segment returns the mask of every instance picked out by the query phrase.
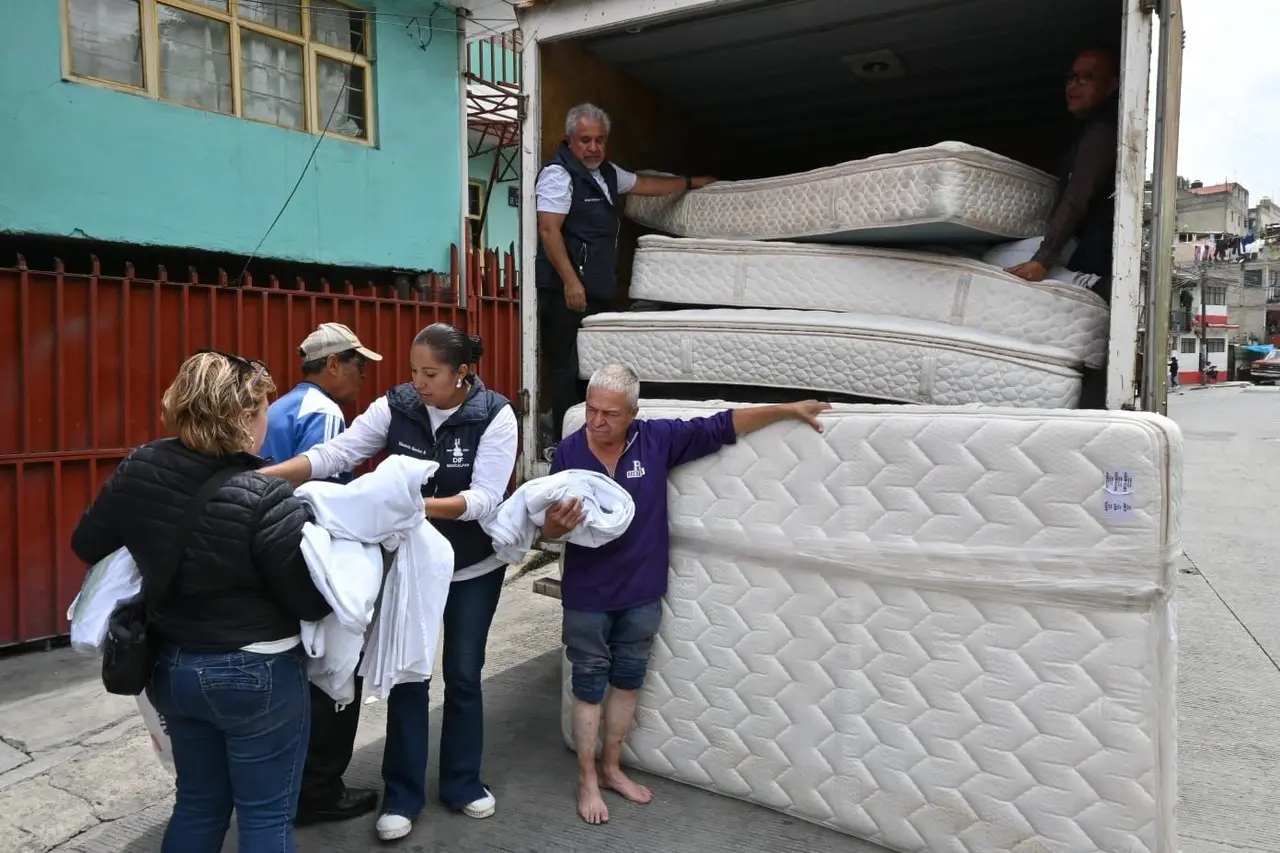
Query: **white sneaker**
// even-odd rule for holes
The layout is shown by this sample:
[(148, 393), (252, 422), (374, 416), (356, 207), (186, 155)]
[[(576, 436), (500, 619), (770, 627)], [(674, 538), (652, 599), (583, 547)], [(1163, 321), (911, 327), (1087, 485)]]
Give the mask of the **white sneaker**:
[(407, 836), (412, 831), (412, 822), (407, 818), (399, 815), (385, 814), (379, 817), (376, 824), (376, 831), (380, 841), (393, 841)]
[(463, 807), (462, 812), (469, 817), (478, 819), (482, 819), (490, 817), (496, 813), (496, 799), (486, 787), (484, 797)]

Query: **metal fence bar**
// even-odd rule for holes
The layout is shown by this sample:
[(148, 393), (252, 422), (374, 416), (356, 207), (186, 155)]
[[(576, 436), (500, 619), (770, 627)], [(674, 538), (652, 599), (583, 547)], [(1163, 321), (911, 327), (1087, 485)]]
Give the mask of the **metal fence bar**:
[[(158, 401), (183, 358), (202, 346), (226, 349), (267, 362), (283, 392), (299, 378), (297, 344), (315, 324), (332, 320), (348, 324), (386, 358), (370, 368), (360, 401), (347, 416), (352, 417), (392, 386), (406, 380), (407, 350), (416, 331), (435, 321), (449, 322), (484, 336), (486, 353), (480, 368), (487, 384), (515, 402), (519, 398), (520, 354), (519, 278), (513, 254), (473, 252), (465, 266), (456, 252), (453, 274), (428, 278), (425, 288), (412, 288), (405, 299), (347, 281), (285, 284), (270, 275), (232, 287), (221, 273), (215, 283), (200, 283), (192, 270), (185, 281), (173, 281), (162, 267), (153, 280), (137, 279), (130, 264), (121, 276), (104, 276), (95, 258), (88, 273), (69, 273), (60, 260), (49, 270), (31, 270), (20, 256), (13, 267), (0, 268), (0, 380), (13, 391), (0, 405), (0, 521), (10, 533), (0, 550), (0, 648), (65, 634), (65, 612), (82, 580), (85, 567), (70, 553), (69, 536), (81, 513), (130, 448), (162, 435)], [(475, 269), (472, 282), (458, 281), (458, 267)], [(469, 288), (467, 308), (460, 307), (463, 288)]]

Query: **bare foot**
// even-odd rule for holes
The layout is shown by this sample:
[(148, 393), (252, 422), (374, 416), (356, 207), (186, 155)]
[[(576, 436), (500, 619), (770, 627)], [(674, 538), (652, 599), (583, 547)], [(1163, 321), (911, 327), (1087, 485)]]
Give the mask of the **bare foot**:
[(633, 803), (642, 804), (649, 804), (652, 800), (652, 793), (648, 788), (629, 779), (620, 769), (610, 770), (602, 770), (600, 787), (614, 791)]
[(587, 823), (593, 825), (603, 824), (609, 822), (609, 814), (608, 809), (602, 798), (598, 785), (594, 782), (581, 781), (578, 798), (578, 811), (581, 818)]

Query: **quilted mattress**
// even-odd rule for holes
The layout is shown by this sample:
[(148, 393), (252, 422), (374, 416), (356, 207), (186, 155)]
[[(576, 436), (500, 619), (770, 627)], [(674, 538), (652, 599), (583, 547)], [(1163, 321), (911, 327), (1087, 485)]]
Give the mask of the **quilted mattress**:
[(805, 311), (738, 309), (714, 309), (599, 314), (586, 318), (578, 335), (579, 367), (583, 378), (607, 363), (624, 362), (636, 368), (642, 380), (664, 383), (796, 387), (884, 400), (952, 405), (976, 404), (1069, 409), (1078, 403), (1082, 382), (1077, 360), (1071, 353), (951, 325), (890, 317)]
[(624, 214), (642, 225), (676, 236), (757, 240), (786, 239), (860, 243), (985, 241), (1040, 236), (1055, 199), (1056, 181), (1050, 175), (985, 150), (951, 141), (929, 147), (882, 155), (807, 172), (754, 180), (720, 182), (701, 190), (663, 198), (627, 196)]
[[(1176, 853), (1175, 635), (1172, 608), (1181, 488), (1181, 436), (1173, 422), (1152, 414), (850, 406), (826, 415), (824, 436), (802, 425), (776, 425), (672, 473), (669, 485), (672, 539), (670, 588), (625, 760), (652, 773), (782, 811), (905, 853)], [(645, 401), (642, 417), (705, 415), (726, 404)], [(566, 418), (566, 429), (582, 423), (581, 406)], [(566, 676), (564, 731), (568, 741), (568, 680)]]
[(1061, 282), (1030, 283), (979, 261), (912, 251), (722, 240), (680, 239), (651, 235), (640, 238), (633, 266), (630, 292), (631, 298), (683, 305), (799, 309), (892, 315), (951, 324), (1002, 335), (1033, 344), (1061, 347), (1087, 366), (1100, 368), (1106, 355), (1110, 316), (1105, 300), (1086, 288)]

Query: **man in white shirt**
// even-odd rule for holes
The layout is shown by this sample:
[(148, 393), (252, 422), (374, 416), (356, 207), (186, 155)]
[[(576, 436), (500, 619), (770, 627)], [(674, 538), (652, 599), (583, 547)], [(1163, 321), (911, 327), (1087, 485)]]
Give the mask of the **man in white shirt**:
[(539, 175), (536, 186), (539, 241), (536, 268), (540, 336), (550, 371), (553, 438), (560, 439), (564, 413), (583, 399), (579, 381), (576, 336), (584, 316), (608, 310), (617, 294), (617, 249), (622, 195), (667, 196), (713, 184), (713, 177), (677, 177), (633, 174), (608, 161), (606, 151), (611, 124), (608, 115), (594, 104), (581, 104), (568, 111), (565, 124), (565, 140)]

